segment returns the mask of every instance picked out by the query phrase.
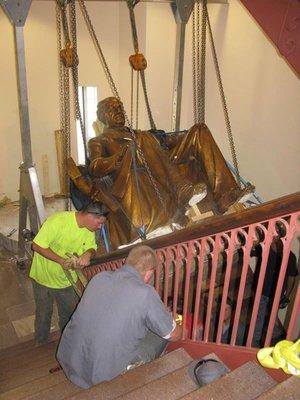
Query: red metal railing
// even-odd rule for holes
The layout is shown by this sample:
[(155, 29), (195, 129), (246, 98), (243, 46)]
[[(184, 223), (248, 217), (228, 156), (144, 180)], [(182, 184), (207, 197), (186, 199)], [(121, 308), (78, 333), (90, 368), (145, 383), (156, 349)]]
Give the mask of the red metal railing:
[[(156, 272), (154, 286), (166, 305), (171, 298), (174, 318), (180, 307), (185, 327), (182, 338), (207, 342), (224, 343), (222, 338), (225, 316), (228, 310), (227, 297), (235, 300), (231, 317), (227, 322), (231, 331), (228, 341), (232, 346), (236, 344), (239, 336), (240, 327), (244, 324), (246, 334), (242, 345), (249, 348), (254, 346), (253, 339), (260, 333), (264, 338), (264, 346), (270, 345), (274, 331), (274, 326), (278, 324), (278, 310), (292, 246), (300, 232), (300, 194), (298, 193), (240, 213), (238, 217), (234, 215), (217, 218), (216, 222), (205, 221), (197, 227), (146, 242), (155, 249), (160, 262)], [(265, 322), (261, 324), (264, 283), (270, 251), (275, 242), (281, 249), (277, 284), (274, 290), (274, 294)], [(103, 256), (96, 265), (85, 269), (85, 274), (89, 280), (95, 274), (104, 270), (113, 270), (122, 266), (129, 249), (115, 252), (110, 255)], [(289, 306), (286, 318), (286, 337), (293, 340), (297, 334), (300, 303), (300, 289), (299, 284), (295, 299)], [(259, 271), (252, 254), (253, 248), (261, 247), (261, 263)], [(271, 218), (260, 218), (267, 213)], [(223, 221), (224, 231), (220, 230)]]

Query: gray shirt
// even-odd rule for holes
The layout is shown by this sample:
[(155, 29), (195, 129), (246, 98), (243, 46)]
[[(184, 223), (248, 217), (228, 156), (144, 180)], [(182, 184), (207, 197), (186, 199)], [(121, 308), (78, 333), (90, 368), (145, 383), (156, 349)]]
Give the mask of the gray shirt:
[(171, 315), (167, 310), (153, 287), (144, 283), (139, 272), (127, 265), (113, 272), (103, 272), (95, 276), (89, 283), (76, 310), (64, 331), (58, 348), (57, 357), (67, 376), (73, 383), (81, 387), (86, 388), (105, 380), (110, 380), (123, 372), (135, 357), (139, 342), (149, 330), (162, 337), (166, 336), (173, 330), (173, 320)]

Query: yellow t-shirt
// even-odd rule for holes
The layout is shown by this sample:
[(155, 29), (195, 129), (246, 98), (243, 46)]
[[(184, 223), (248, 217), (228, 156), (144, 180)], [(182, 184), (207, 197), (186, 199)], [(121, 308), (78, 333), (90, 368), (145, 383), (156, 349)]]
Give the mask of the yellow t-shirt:
[[(56, 213), (50, 216), (43, 224), (33, 241), (34, 243), (43, 248), (49, 248), (54, 252), (63, 258), (67, 258), (66, 253), (76, 253), (80, 256), (87, 250), (97, 248), (95, 237), (95, 233), (85, 228), (80, 228), (77, 223), (76, 218), (75, 211), (65, 211)], [(36, 252), (34, 254), (29, 276), (38, 283), (47, 287), (60, 289), (61, 288), (69, 287), (71, 284), (67, 278), (61, 265), (44, 257)], [(72, 277), (76, 283), (77, 277), (75, 272), (71, 271)]]

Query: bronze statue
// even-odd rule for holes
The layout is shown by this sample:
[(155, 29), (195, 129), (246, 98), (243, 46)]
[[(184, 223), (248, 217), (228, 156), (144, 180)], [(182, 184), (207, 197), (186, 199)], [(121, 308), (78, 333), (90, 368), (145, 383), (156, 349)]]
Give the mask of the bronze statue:
[[(103, 133), (99, 136), (89, 141), (89, 150), (90, 158), (89, 171), (94, 183), (88, 183), (78, 172), (75, 165), (70, 162), (69, 169), (71, 178), (79, 189), (90, 195), (93, 200), (102, 201), (113, 211), (109, 221), (110, 237), (114, 248), (137, 238), (137, 228), (144, 226), (147, 233), (157, 228), (183, 219), (187, 206), (195, 204), (204, 198), (208, 188), (221, 214), (242, 194), (208, 128), (202, 124), (193, 126), (186, 135), (170, 138), (168, 142), (169, 150), (163, 150), (158, 141), (152, 133), (145, 131), (137, 131), (131, 132), (125, 125), (125, 119), (122, 104), (115, 97), (110, 97), (98, 102), (97, 117), (105, 126)], [(109, 189), (105, 189), (97, 180), (108, 175), (112, 183)]]

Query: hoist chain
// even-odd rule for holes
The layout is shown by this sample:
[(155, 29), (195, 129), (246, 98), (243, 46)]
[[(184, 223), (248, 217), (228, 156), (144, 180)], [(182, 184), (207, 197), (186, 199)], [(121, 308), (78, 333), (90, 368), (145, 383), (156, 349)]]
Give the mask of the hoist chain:
[(136, 129), (138, 129), (139, 115), (139, 78), (140, 74), (139, 76), (140, 71), (137, 71), (136, 88)]
[(137, 31), (135, 17), (134, 11), (134, 7), (131, 0), (127, 0), (127, 5), (129, 10), (130, 20), (132, 32), (133, 43), (134, 49), (136, 53), (139, 53), (139, 48)]
[(131, 83), (130, 100), (130, 125), (133, 126), (133, 98), (134, 82), (134, 70), (132, 66), (131, 69)]
[(58, 62), (59, 89), (59, 99), (60, 121), (60, 128), (63, 129), (65, 117), (64, 115), (65, 111), (64, 102), (64, 90), (63, 69), (63, 65), (60, 59), (60, 53), (62, 49), (61, 32), (61, 12), (60, 7), (58, 3), (56, 3), (56, 18), (57, 40)]
[(200, 86), (198, 95), (199, 103), (199, 123), (205, 123), (205, 92), (206, 70), (206, 34), (207, 28), (206, 30), (207, 24), (207, 0), (202, 0), (202, 15), (201, 38), (201, 60), (200, 64), (201, 68), (200, 79)]
[[(129, 9), (130, 19), (132, 31), (132, 35), (134, 48), (136, 55), (139, 51), (138, 38), (136, 24), (134, 10), (134, 5), (138, 4), (137, 3), (137, 2), (131, 0), (127, 0), (127, 4)], [(156, 130), (156, 126), (154, 122), (149, 100), (146, 84), (145, 74), (144, 70), (140, 70), (140, 76), (144, 94), (146, 107), (149, 121), (151, 129)]]
[(200, 37), (200, 0), (197, 0), (196, 5), (196, 45), (197, 43), (196, 50), (196, 84), (197, 92), (196, 113), (196, 122), (199, 123), (199, 119), (200, 101), (199, 99), (200, 95), (200, 46), (201, 42)]
[(225, 95), (221, 77), (220, 70), (218, 62), (217, 55), (212, 32), (209, 16), (207, 9), (207, 5), (205, 5), (205, 11), (207, 18), (207, 23), (210, 39), (212, 50), (212, 54), (216, 72), (221, 98), (224, 114), (227, 131), (228, 138), (232, 157), (234, 167), (236, 171), (237, 183), (241, 188), (241, 181), (238, 164), (234, 140), (231, 128)]
[(195, 17), (196, 19), (195, 12), (195, 3), (194, 6), (192, 13), (192, 75), (193, 95), (193, 111), (194, 123), (198, 122), (197, 121), (197, 96), (196, 75), (196, 34)]
[(75, 116), (79, 123), (80, 124), (82, 140), (84, 148), (85, 160), (86, 165), (88, 160), (87, 148), (86, 131), (81, 112), (80, 107), (78, 90), (79, 90), (78, 67), (77, 42), (77, 35), (76, 12), (76, 5), (75, 0), (70, 1), (69, 11), (70, 23), (71, 36), (73, 47), (73, 53), (76, 58), (73, 63), (71, 68), (72, 70), (73, 89), (74, 97), (74, 106)]
[(97, 51), (100, 61), (109, 84), (111, 88), (113, 94), (119, 101), (122, 106), (122, 110), (124, 114), (126, 123), (128, 125), (130, 133), (132, 137), (136, 144), (137, 150), (139, 154), (143, 164), (145, 167), (151, 183), (160, 202), (163, 208), (165, 206), (163, 199), (159, 190), (155, 182), (152, 174), (143, 152), (139, 144), (137, 143), (136, 136), (123, 105), (117, 89), (112, 77), (97, 37), (89, 15), (87, 9), (83, 0), (78, 0), (79, 4), (89, 32)]
[[(59, 93), (60, 97), (59, 101), (60, 115), (60, 127), (63, 133), (63, 171), (65, 172), (64, 179), (64, 189), (66, 197), (65, 204), (65, 209), (70, 210), (69, 187), (69, 182), (67, 174), (67, 160), (70, 155), (70, 109), (69, 86), (69, 73), (68, 68), (65, 67), (61, 61), (60, 57), (60, 53), (63, 47), (62, 43), (62, 39), (61, 32), (63, 23), (62, 19), (61, 6), (57, 1), (56, 6), (56, 18), (57, 38), (58, 60), (59, 86)], [(63, 41), (66, 43), (67, 38)]]

